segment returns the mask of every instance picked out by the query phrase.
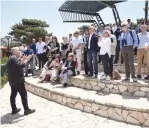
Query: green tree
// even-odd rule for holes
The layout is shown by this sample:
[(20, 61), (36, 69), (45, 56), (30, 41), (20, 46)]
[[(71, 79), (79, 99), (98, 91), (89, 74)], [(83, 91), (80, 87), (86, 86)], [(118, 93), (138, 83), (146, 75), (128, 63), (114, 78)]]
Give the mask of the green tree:
[(13, 30), (10, 33), (9, 31), (9, 35), (10, 35), (17, 39), (22, 40), (23, 43), (30, 43), (31, 39), (33, 38), (38, 39), (38, 37), (43, 37), (47, 34), (48, 34), (46, 30), (44, 29), (47, 27), (49, 27), (49, 25), (44, 21), (33, 19), (22, 19), (22, 22), (17, 24), (13, 25), (11, 29)]

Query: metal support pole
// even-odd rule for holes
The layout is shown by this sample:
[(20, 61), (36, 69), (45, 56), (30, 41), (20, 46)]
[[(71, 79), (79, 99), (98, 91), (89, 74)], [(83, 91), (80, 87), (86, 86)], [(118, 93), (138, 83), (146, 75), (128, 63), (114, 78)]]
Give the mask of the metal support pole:
[(115, 5), (113, 5), (112, 8), (113, 13), (116, 25), (119, 26), (121, 25), (121, 21), (119, 15), (119, 14)]
[(119, 25), (121, 26), (121, 22), (119, 14), (117, 9), (115, 5), (114, 6), (114, 7), (117, 17)]
[(119, 26), (116, 15), (114, 8), (112, 8), (113, 13), (116, 25)]
[(146, 0), (145, 3), (145, 22), (147, 22), (148, 18), (148, 0)]

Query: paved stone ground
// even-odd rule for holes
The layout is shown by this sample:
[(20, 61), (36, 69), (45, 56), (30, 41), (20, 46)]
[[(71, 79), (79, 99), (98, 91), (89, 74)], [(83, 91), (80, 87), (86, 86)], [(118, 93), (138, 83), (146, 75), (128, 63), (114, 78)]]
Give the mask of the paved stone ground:
[[(10, 105), (9, 101), (10, 89), (8, 84), (6, 84), (6, 86), (1, 90), (0, 91), (0, 98), (1, 122), (1, 128), (140, 128), (142, 127), (131, 125), (130, 125), (120, 122), (113, 121), (108, 119), (97, 116), (91, 115), (93, 114), (84, 113), (78, 110), (71, 109), (67, 107), (54, 103), (39, 97), (31, 94), (32, 93), (28, 93), (29, 104), (32, 108), (36, 108), (36, 113), (33, 114), (28, 116), (24, 116), (23, 114), (23, 110), (18, 114), (12, 116), (10, 113)], [(18, 93), (17, 100), (17, 106), (22, 108), (22, 107), (19, 94)]]

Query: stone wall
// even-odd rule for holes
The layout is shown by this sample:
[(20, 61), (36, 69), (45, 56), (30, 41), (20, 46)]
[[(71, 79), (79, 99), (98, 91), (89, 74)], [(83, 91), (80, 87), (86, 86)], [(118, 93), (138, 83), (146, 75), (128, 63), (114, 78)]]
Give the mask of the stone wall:
[(71, 77), (69, 83), (76, 87), (77, 87), (85, 89), (87, 89), (91, 90), (104, 92), (109, 93), (119, 94), (127, 96), (134, 96), (141, 97), (145, 97), (149, 98), (149, 84), (130, 83), (125, 83), (113, 81), (102, 81), (95, 79), (90, 79), (84, 78), (86, 79), (82, 79), (75, 77)]
[(46, 88), (36, 86), (29, 83), (26, 83), (26, 87), (28, 91), (34, 94), (47, 99), (49, 100), (60, 104), (63, 105), (86, 112), (90, 113), (104, 117), (115, 120), (124, 122), (138, 125), (149, 126), (149, 110), (139, 109), (135, 109), (129, 108), (122, 106), (110, 104), (103, 104), (96, 102), (92, 100), (83, 99), (79, 97), (76, 96), (76, 97), (64, 94), (50, 90), (44, 89)]

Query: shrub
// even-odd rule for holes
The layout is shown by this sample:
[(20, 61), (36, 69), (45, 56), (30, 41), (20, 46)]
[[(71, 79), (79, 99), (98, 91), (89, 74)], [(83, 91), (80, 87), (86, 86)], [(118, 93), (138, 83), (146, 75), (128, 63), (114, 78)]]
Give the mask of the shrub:
[(0, 88), (1, 88), (6, 84), (8, 80), (7, 73), (7, 67), (6, 62), (5, 64), (1, 64), (1, 81)]
[(1, 61), (1, 64), (6, 64), (8, 60), (8, 57), (3, 57)]
[(1, 67), (1, 76), (2, 78), (7, 71), (7, 67), (6, 64), (2, 64)]
[(1, 76), (1, 81), (0, 88), (5, 87), (3, 86), (7, 83), (8, 79), (6, 72), (2, 78)]

